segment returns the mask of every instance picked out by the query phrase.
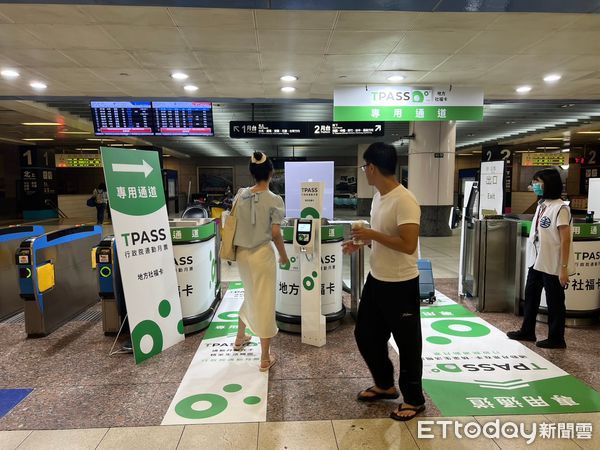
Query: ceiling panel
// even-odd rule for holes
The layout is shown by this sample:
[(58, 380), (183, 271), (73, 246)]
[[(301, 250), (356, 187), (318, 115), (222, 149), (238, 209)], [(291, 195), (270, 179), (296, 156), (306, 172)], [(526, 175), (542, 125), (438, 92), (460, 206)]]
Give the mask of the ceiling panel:
[(317, 70), (324, 61), (324, 57), (321, 53), (313, 54), (295, 54), (287, 52), (278, 52), (260, 51), (261, 66), (263, 70), (280, 70), (284, 71), (307, 70)]
[(205, 72), (208, 78), (214, 83), (218, 81), (220, 83), (239, 83), (260, 84), (263, 80), (261, 71), (257, 70), (252, 71), (248, 70), (228, 70), (224, 69), (222, 70), (206, 70)]
[(258, 34), (260, 51), (275, 52), (273, 51), (282, 52), (281, 51), (301, 54), (322, 53), (325, 51), (330, 32), (326, 30), (292, 30), (288, 31), (282, 30), (259, 30)]
[(262, 73), (263, 83), (276, 84), (280, 86), (289, 85), (296, 85), (296, 83), (286, 82), (281, 81), (280, 78), (283, 75), (290, 74), (298, 77), (299, 81), (305, 83), (311, 83), (315, 81), (319, 72), (317, 69), (312, 70), (310, 69), (300, 71), (298, 70), (292, 71), (270, 70), (263, 70)]
[(123, 81), (116, 83), (118, 87), (129, 96), (138, 97), (138, 96), (145, 97), (168, 96), (178, 95), (179, 92), (176, 93), (174, 89), (167, 85), (157, 81), (151, 82), (127, 81)]
[(252, 10), (234, 9), (189, 8), (169, 8), (169, 13), (177, 25), (181, 27), (211, 28), (218, 24), (225, 28), (244, 30), (249, 30), (254, 28), (254, 22)]
[(138, 26), (148, 26), (152, 25), (161, 26), (173, 26), (174, 24), (166, 8), (158, 7), (145, 7), (141, 8), (137, 6), (120, 6), (118, 9), (110, 6), (80, 6), (79, 9), (92, 18), (95, 22), (103, 24), (122, 24), (127, 25), (134, 24)]
[(415, 83), (419, 82), (422, 77), (428, 74), (428, 71), (381, 71), (381, 70), (372, 73), (369, 78), (369, 82), (376, 83), (385, 83), (390, 84), (390, 81), (386, 78), (392, 75), (401, 75), (405, 77), (401, 82), (402, 84), (407, 83)]
[(65, 55), (67, 53), (49, 49), (30, 49), (8, 48), (0, 48), (0, 53), (4, 56), (16, 62), (19, 66), (37, 69), (50, 68), (75, 68), (80, 66), (74, 61)]
[(397, 53), (426, 54), (453, 53), (457, 51), (478, 35), (479, 31), (473, 30), (461, 30), (459, 31), (409, 31), (404, 34), (404, 39), (402, 39), (394, 51)]
[(363, 11), (359, 12), (347, 11), (340, 11), (339, 18), (336, 24), (335, 30), (342, 30), (353, 31), (358, 29), (376, 31), (401, 31), (413, 29), (420, 15), (418, 12), (378, 11)]
[(145, 68), (178, 69), (197, 69), (203, 67), (192, 51), (170, 51), (166, 50), (162, 51), (147, 51), (141, 50), (132, 52), (133, 57)]
[(470, 70), (468, 71), (444, 72), (430, 72), (418, 79), (419, 83), (436, 83), (445, 84), (449, 83), (454, 84), (468, 84), (473, 85), (482, 84), (481, 82), (477, 83), (475, 81), (485, 73), (483, 70), (478, 71), (474, 70)]
[(118, 68), (97, 68), (93, 70), (94, 74), (99, 78), (114, 82), (135, 82), (140, 81), (142, 82), (155, 81), (156, 79), (151, 72), (145, 69), (137, 69), (131, 68), (126, 70)]
[(91, 22), (90, 18), (83, 13), (79, 7), (70, 5), (43, 5), (39, 4), (35, 5), (3, 4), (0, 7), (0, 14), (9, 18), (12, 22), (26, 24), (24, 23), (35, 24), (82, 24)]
[(403, 37), (402, 33), (396, 32), (349, 31), (342, 31), (336, 30), (333, 35), (332, 39), (327, 50), (327, 54), (364, 54), (373, 53), (378, 54), (391, 52), (402, 39)]
[(423, 12), (416, 18), (412, 27), (413, 30), (434, 30), (438, 31), (447, 30), (484, 30), (501, 15), (495, 13), (467, 12), (448, 12)]
[(250, 98), (254, 97), (259, 98), (265, 96), (265, 91), (263, 83), (245, 83), (241, 86), (240, 83), (232, 83), (230, 84), (220, 83), (216, 88), (216, 95), (227, 98)]
[(0, 24), (0, 49), (8, 48), (12, 49), (27, 48), (38, 48), (43, 49), (52, 47), (51, 43), (39, 39), (34, 36), (21, 24)]
[(197, 28), (192, 26), (180, 28), (182, 33), (190, 47), (195, 50), (218, 51), (256, 52), (257, 50), (255, 31), (251, 29), (239, 29), (228, 27)]
[(578, 14), (573, 16), (574, 20), (564, 26), (563, 30), (588, 31), (596, 31), (600, 29), (600, 14), (586, 14), (584, 15)]
[(40, 40), (54, 48), (63, 49), (120, 49), (119, 45), (98, 25), (58, 25), (39, 24), (35, 25), (26, 25), (22, 27)]
[(548, 33), (547, 37), (541, 42), (526, 49), (523, 53), (527, 54), (548, 55), (556, 53), (563, 54), (570, 54), (578, 55), (593, 53), (597, 54), (600, 40), (600, 29), (594, 31), (562, 31), (555, 33)]
[(188, 75), (189, 78), (185, 80), (176, 80), (171, 77), (171, 70), (158, 69), (148, 69), (148, 72), (151, 73), (154, 78), (161, 81), (174, 86), (178, 86), (177, 90), (185, 85), (189, 84), (208, 83), (209, 81), (204, 69), (197, 69), (185, 70), (184, 73)]
[(428, 71), (433, 69), (447, 59), (449, 55), (443, 54), (430, 55), (412, 54), (390, 54), (381, 66), (379, 70), (396, 70), (400, 71), (404, 70), (411, 71), (415, 70), (418, 71)]
[(502, 31), (484, 31), (477, 35), (476, 39), (473, 40), (460, 49), (459, 54), (477, 55), (485, 53), (498, 54), (510, 54), (517, 53), (536, 42), (540, 41), (547, 35), (546, 31), (540, 30), (513, 30), (509, 33)]
[(327, 30), (332, 28), (337, 14), (335, 11), (292, 11), (270, 10), (256, 10), (256, 20), (257, 28), (262, 29), (280, 29), (286, 30), (291, 29), (320, 30)]
[(235, 69), (256, 70), (260, 70), (260, 62), (258, 53), (240, 52), (195, 52), (196, 57), (201, 61), (203, 67), (220, 70), (221, 69)]
[(141, 65), (132, 57), (130, 52), (123, 50), (83, 50), (71, 49), (69, 50), (61, 50), (61, 53), (65, 55), (83, 67), (94, 68), (121, 68), (125, 69), (132, 68), (137, 68)]
[(186, 45), (179, 32), (179, 28), (173, 27), (145, 26), (119, 25), (104, 25), (103, 27), (123, 48), (137, 50), (154, 50), (185, 49)]
[(370, 54), (366, 55), (326, 55), (323, 67), (323, 69), (338, 72), (346, 70), (352, 70), (358, 68), (362, 70), (373, 70), (378, 68), (383, 63), (387, 56), (387, 54)]
[(491, 54), (469, 55), (461, 55), (452, 55), (448, 60), (438, 67), (437, 66), (436, 71), (445, 72), (467, 71), (471, 70), (478, 71), (489, 69), (495, 67), (495, 65), (504, 61), (511, 55), (497, 55)]
[(582, 15), (574, 14), (563, 14), (541, 13), (522, 13), (520, 14), (499, 14), (496, 19), (486, 28), (489, 30), (506, 31), (511, 33), (520, 30), (536, 30), (555, 31), (568, 25)]

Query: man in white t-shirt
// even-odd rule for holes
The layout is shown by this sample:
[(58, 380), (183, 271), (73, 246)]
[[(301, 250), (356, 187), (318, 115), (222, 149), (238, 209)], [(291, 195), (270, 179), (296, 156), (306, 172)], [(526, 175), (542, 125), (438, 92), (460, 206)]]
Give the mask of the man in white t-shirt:
[[(419, 276), (417, 264), (417, 249), (420, 224), (420, 207), (413, 194), (396, 180), (397, 155), (394, 146), (382, 143), (374, 143), (368, 147), (363, 156), (366, 163), (361, 168), (365, 173), (369, 184), (378, 190), (373, 199), (371, 214), (371, 228), (361, 228), (353, 230), (353, 239), (372, 244), (370, 263), (371, 269), (364, 286), (356, 322), (355, 335), (358, 347), (373, 377), (375, 385), (360, 392), (357, 397), (359, 401), (369, 401), (398, 398), (399, 394), (394, 381), (394, 369), (388, 353), (388, 342), (392, 334), (399, 350), (400, 364), (399, 387), (404, 399), (397, 411), (390, 413), (393, 419), (403, 421), (410, 420), (425, 409), (425, 401), (422, 390), (422, 342), (420, 317)], [(352, 241), (344, 242), (344, 252), (351, 253), (359, 248)]]

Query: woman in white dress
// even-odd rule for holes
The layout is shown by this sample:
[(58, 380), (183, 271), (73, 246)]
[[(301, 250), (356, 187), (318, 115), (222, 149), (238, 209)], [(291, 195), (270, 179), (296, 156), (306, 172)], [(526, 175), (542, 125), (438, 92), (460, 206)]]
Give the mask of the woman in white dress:
[(269, 183), (273, 174), (273, 164), (264, 153), (255, 152), (251, 158), (249, 169), (255, 181), (252, 187), (239, 189), (236, 199), (236, 229), (234, 243), (237, 248), (236, 255), (241, 279), (244, 286), (244, 301), (240, 310), (238, 331), (234, 346), (234, 350), (241, 350), (251, 337), (245, 333), (247, 327), (260, 338), (261, 352), (260, 371), (267, 371), (275, 362), (275, 356), (270, 353), (270, 341), (278, 332), (275, 316), (276, 278), (276, 265), (275, 254), (271, 242), (273, 242), (279, 254), (279, 264), (289, 263), (284, 245), (280, 226), (285, 214), (283, 199), (269, 190)]

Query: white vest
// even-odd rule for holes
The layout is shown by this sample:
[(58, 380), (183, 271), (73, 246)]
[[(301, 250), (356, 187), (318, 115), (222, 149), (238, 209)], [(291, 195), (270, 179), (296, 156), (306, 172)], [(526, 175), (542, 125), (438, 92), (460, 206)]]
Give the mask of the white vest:
[[(527, 268), (532, 267), (536, 270), (552, 275), (560, 276), (561, 266), (561, 247), (560, 234), (557, 224), (558, 214), (562, 208), (566, 208), (569, 213), (569, 225), (572, 225), (572, 219), (568, 205), (560, 199), (547, 199), (539, 203), (535, 214), (533, 218), (531, 229), (527, 242)], [(571, 229), (571, 239), (568, 266), (568, 274), (574, 273), (574, 256), (572, 238), (572, 226)], [(542, 207), (545, 207), (543, 214), (539, 218)]]

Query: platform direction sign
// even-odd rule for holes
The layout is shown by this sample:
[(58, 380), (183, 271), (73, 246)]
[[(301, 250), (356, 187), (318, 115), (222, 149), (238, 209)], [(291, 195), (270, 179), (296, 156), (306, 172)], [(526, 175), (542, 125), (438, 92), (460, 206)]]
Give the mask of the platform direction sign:
[(131, 332), (135, 361), (139, 363), (159, 353), (184, 339), (184, 331), (175, 264), (159, 160), (157, 152), (126, 149), (128, 150), (102, 147), (101, 154), (110, 205), (127, 311)]
[(385, 132), (385, 125), (384, 121), (369, 122), (358, 121), (342, 122), (320, 121), (230, 121), (230, 138), (282, 138), (309, 139), (335, 137), (375, 137), (384, 136)]

